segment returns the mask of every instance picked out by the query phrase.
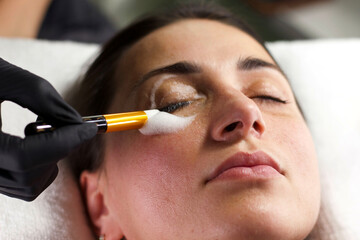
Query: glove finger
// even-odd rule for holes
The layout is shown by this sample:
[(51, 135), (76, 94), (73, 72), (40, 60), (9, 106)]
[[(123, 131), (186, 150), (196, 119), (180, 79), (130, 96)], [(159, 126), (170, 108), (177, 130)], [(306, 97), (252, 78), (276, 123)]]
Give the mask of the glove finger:
[(66, 103), (50, 83), (44, 79), (38, 76), (7, 62), (0, 58), (0, 100), (9, 100), (29, 109), (33, 112), (43, 117), (48, 122), (58, 126), (64, 125), (64, 123), (81, 123), (82, 121), (81, 116), (70, 105)]
[(56, 167), (57, 169), (56, 163), (52, 163), (52, 164), (47, 165), (32, 169), (32, 170), (24, 172), (13, 172), (2, 170), (0, 170), (0, 186), (10, 188), (22, 188), (34, 186), (38, 185), (40, 186), (44, 184), (42, 183), (47, 181), (47, 179), (53, 174), (51, 173)]
[(20, 199), (27, 201), (31, 201), (35, 199), (37, 197), (32, 196), (28, 197), (27, 196), (23, 196), (21, 195), (21, 191), (19, 192), (16, 190), (4, 188), (3, 189), (0, 185), (0, 193), (9, 197)]
[(45, 177), (42, 177), (43, 181), (39, 181), (39, 182), (33, 185), (21, 186), (0, 186), (0, 193), (4, 194), (10, 197), (21, 199), (27, 201), (32, 201), (38, 197), (55, 179), (58, 173), (58, 168), (55, 164), (53, 168), (54, 169), (49, 170), (49, 168)]
[(18, 159), (19, 150), (22, 140), (20, 137), (13, 136), (2, 132), (0, 132), (0, 169), (1, 169), (5, 171), (15, 168), (14, 167), (19, 160)]
[(23, 155), (27, 160), (25, 166), (21, 170), (26, 170), (31, 169), (35, 166), (39, 167), (50, 163), (55, 162), (65, 157), (75, 148), (85, 141), (90, 139), (95, 136), (97, 132), (97, 128), (96, 124), (83, 123), (85, 124), (78, 124), (69, 126), (65, 126), (57, 129), (54, 132), (34, 135), (26, 137), (23, 142), (22, 147), (24, 155)]
[(22, 139), (2, 133), (1, 132), (0, 143), (3, 142), (4, 144), (0, 145), (0, 154), (3, 155), (0, 159), (0, 168), (16, 172), (25, 172), (35, 168), (54, 163), (68, 155), (71, 151), (83, 142), (90, 139), (95, 136), (97, 132), (97, 124), (89, 123), (80, 124), (72, 125), (61, 127), (50, 133), (46, 133), (29, 136), (24, 139)]

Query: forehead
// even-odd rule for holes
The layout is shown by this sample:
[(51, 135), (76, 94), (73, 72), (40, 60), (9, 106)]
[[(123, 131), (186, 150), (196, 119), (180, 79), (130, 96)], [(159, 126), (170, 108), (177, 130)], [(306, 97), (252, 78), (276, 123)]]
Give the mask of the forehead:
[(253, 57), (262, 59), (266, 61), (274, 63), (273, 59), (269, 55), (260, 43), (246, 33), (235, 27), (214, 20), (196, 19), (189, 19), (176, 22), (161, 28), (149, 34), (137, 42), (124, 53), (120, 60), (119, 69), (123, 77), (132, 81), (141, 77), (141, 75), (155, 68), (181, 61), (189, 61), (194, 62), (204, 67), (213, 67), (220, 68), (230, 64), (234, 65), (239, 58)]

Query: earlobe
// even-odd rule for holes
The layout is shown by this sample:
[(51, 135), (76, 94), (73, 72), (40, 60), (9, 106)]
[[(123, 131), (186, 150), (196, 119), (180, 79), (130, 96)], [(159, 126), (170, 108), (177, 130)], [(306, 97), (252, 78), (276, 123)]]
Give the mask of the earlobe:
[(120, 239), (124, 236), (121, 229), (116, 220), (109, 210), (109, 206), (106, 205), (104, 190), (101, 186), (100, 182), (99, 173), (95, 172), (83, 171), (80, 177), (80, 181), (81, 189), (83, 193), (86, 205), (90, 219), (92, 223), (94, 232), (99, 236), (101, 235), (105, 235), (107, 240), (110, 239)]

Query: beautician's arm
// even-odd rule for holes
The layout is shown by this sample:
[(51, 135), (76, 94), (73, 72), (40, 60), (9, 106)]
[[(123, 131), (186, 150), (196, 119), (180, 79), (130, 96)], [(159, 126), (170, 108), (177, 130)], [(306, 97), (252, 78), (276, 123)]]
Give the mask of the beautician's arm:
[(0, 36), (11, 37), (36, 38), (37, 35), (51, 0), (0, 0)]
[(34, 200), (41, 192), (51, 184), (58, 174), (57, 162), (71, 152), (78, 145), (96, 135), (97, 129), (96, 124), (83, 124), (80, 115), (70, 106), (65, 102), (52, 86), (49, 82), (29, 72), (15, 66), (7, 62), (0, 58), (0, 102), (6, 100), (14, 102), (38, 114), (41, 118), (57, 127), (54, 132), (27, 136), (24, 139), (7, 134), (0, 131), (0, 193), (4, 194), (8, 196), (30, 201)]

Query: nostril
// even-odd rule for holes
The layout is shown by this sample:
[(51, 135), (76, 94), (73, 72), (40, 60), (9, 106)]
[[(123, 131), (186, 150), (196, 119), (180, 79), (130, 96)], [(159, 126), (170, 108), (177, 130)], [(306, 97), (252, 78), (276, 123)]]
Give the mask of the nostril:
[(253, 127), (257, 132), (261, 132), (262, 130), (262, 128), (260, 124), (256, 121), (255, 123), (254, 121)]
[(225, 131), (227, 132), (231, 132), (232, 131), (236, 128), (238, 124), (240, 124), (242, 123), (238, 121), (238, 122), (231, 123), (231, 124), (225, 127)]

